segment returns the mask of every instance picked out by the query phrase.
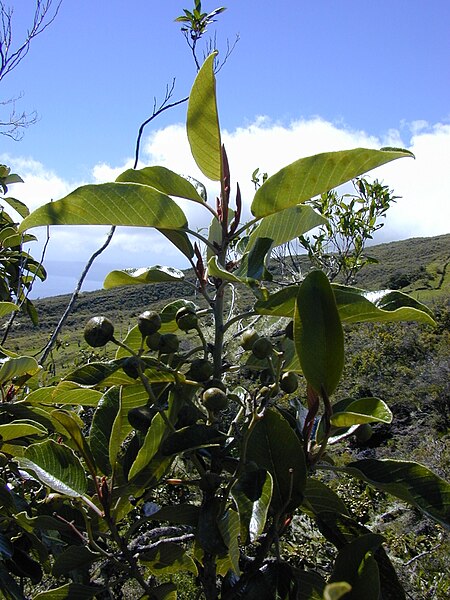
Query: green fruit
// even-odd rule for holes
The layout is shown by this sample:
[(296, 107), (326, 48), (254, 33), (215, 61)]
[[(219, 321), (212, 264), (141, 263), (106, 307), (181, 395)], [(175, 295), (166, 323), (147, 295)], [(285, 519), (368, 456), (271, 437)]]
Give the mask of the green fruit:
[(241, 347), (245, 350), (251, 350), (253, 345), (259, 337), (259, 335), (256, 330), (252, 329), (248, 329), (242, 334), (240, 342)]
[(133, 408), (128, 411), (128, 420), (131, 426), (136, 430), (146, 432), (149, 428), (151, 424), (152, 420), (155, 415), (157, 411), (146, 406), (142, 406)]
[(146, 311), (139, 315), (138, 320), (138, 327), (143, 337), (148, 336), (155, 333), (160, 329), (162, 324), (161, 319), (158, 313), (154, 311)]
[(179, 347), (179, 340), (177, 335), (172, 333), (162, 334), (159, 343), (159, 352), (162, 354), (171, 354), (177, 352)]
[(211, 387), (206, 390), (203, 394), (202, 399), (203, 404), (207, 410), (213, 412), (217, 412), (225, 409), (228, 405), (228, 399), (225, 392), (219, 388), (215, 387)]
[(124, 360), (122, 364), (122, 368), (126, 375), (136, 380), (139, 376), (139, 372), (138, 367), (141, 366), (141, 369), (144, 370), (145, 366), (139, 358), (135, 356), (132, 356)]
[(106, 343), (112, 340), (114, 336), (114, 327), (111, 321), (105, 317), (101, 316), (90, 318), (84, 329), (84, 340), (92, 347), (101, 347), (106, 345)]
[(365, 443), (369, 441), (373, 434), (373, 430), (371, 425), (368, 423), (367, 423), (359, 425), (355, 432), (355, 436), (358, 442), (363, 443)]
[(204, 384), (204, 390), (214, 387), (218, 388), (224, 391), (225, 392), (226, 391), (226, 387), (224, 383), (219, 379), (211, 379)]
[(183, 331), (188, 332), (189, 330), (196, 329), (198, 324), (198, 320), (197, 316), (195, 312), (192, 308), (186, 307), (182, 307), (177, 311), (176, 316), (176, 322), (179, 329)]
[(159, 332), (155, 332), (145, 338), (145, 342), (148, 348), (152, 351), (158, 351), (161, 337), (161, 335)]
[(272, 353), (273, 348), (270, 339), (266, 337), (258, 338), (254, 343), (252, 347), (252, 352), (255, 357), (262, 360), (269, 357)]
[(203, 382), (207, 380), (212, 376), (213, 372), (213, 365), (208, 360), (204, 359), (195, 359), (191, 364), (189, 371), (189, 375), (194, 381)]
[(293, 340), (294, 338), (293, 323), (292, 319), (287, 325), (285, 329), (285, 335), (288, 339)]
[(293, 372), (285, 372), (282, 376), (280, 382), (280, 386), (281, 390), (287, 393), (292, 393), (296, 391), (298, 387), (298, 380), (297, 375)]

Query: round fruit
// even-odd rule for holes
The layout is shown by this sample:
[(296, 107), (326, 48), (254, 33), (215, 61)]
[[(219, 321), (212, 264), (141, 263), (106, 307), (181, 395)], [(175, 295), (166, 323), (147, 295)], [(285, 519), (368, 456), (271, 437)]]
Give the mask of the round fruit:
[(192, 308), (188, 307), (182, 307), (177, 311), (176, 316), (176, 322), (179, 329), (183, 331), (188, 332), (189, 330), (197, 328), (198, 323), (198, 319), (196, 313)]
[(285, 329), (285, 335), (288, 339), (293, 340), (294, 338), (293, 323), (292, 319), (287, 325)]
[(139, 376), (139, 372), (138, 367), (140, 365), (142, 369), (142, 363), (139, 358), (135, 356), (131, 356), (125, 360), (122, 364), (122, 368), (126, 375), (136, 380)]
[(179, 347), (179, 340), (177, 335), (172, 333), (162, 334), (159, 343), (159, 350), (161, 354), (171, 354), (177, 352)]
[(158, 331), (146, 337), (145, 342), (147, 346), (151, 351), (155, 351), (159, 350), (161, 335)]
[(157, 312), (153, 311), (146, 311), (139, 315), (138, 320), (138, 326), (139, 330), (144, 337), (152, 334), (157, 332), (161, 327), (162, 322), (160, 316)]
[(106, 343), (112, 340), (114, 336), (114, 327), (111, 321), (105, 317), (101, 316), (90, 318), (84, 329), (84, 340), (92, 347), (101, 347), (106, 345)]
[(270, 339), (266, 337), (263, 337), (256, 340), (252, 346), (252, 352), (255, 357), (259, 359), (263, 359), (267, 358), (271, 355), (273, 347)]
[(208, 360), (204, 359), (195, 359), (191, 364), (189, 371), (189, 375), (194, 381), (203, 382), (207, 380), (212, 376), (213, 372), (213, 365)]
[(259, 337), (259, 335), (256, 330), (252, 329), (248, 329), (242, 334), (240, 342), (241, 347), (245, 350), (251, 350), (253, 345)]
[(224, 391), (225, 392), (226, 391), (226, 387), (224, 383), (219, 379), (211, 379), (204, 384), (204, 390), (214, 387), (218, 388)]
[(358, 442), (363, 443), (365, 443), (369, 441), (373, 434), (373, 430), (371, 425), (368, 423), (367, 423), (359, 425), (355, 432), (355, 436)]
[(280, 382), (280, 386), (281, 390), (287, 393), (292, 393), (296, 391), (298, 387), (298, 380), (297, 375), (293, 372), (285, 372), (282, 376)]
[(147, 431), (151, 424), (152, 420), (155, 415), (157, 411), (146, 406), (142, 406), (133, 408), (128, 411), (128, 420), (131, 426), (135, 429), (139, 431)]
[(224, 391), (219, 388), (215, 387), (211, 387), (206, 390), (203, 394), (202, 398), (203, 404), (207, 410), (213, 412), (217, 412), (225, 409), (228, 405), (228, 399)]

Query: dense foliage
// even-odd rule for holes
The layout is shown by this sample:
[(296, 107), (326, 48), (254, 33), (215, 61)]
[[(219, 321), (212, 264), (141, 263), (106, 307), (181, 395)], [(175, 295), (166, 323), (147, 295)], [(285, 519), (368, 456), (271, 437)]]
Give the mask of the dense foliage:
[[(93, 353), (61, 378), (46, 380), (36, 359), (2, 349), (0, 423), (0, 590), (4, 597), (13, 600), (138, 598), (156, 600), (180, 598), (353, 600), (406, 599), (405, 591), (384, 546), (390, 532), (371, 531), (373, 506), (390, 496), (415, 508), (443, 528), (450, 524), (450, 484), (422, 462), (371, 454), (370, 439), (384, 435), (394, 416), (387, 402), (378, 397), (377, 373), (392, 366), (392, 357), (409, 356), (405, 365), (396, 360), (397, 370), (426, 360), (425, 338), (436, 324), (431, 311), (417, 300), (398, 291), (370, 292), (330, 281), (322, 270), (313, 270), (297, 284), (285, 284), (270, 267), (271, 250), (302, 236), (317, 226), (325, 226), (330, 215), (312, 208), (310, 198), (337, 199), (328, 191), (392, 160), (411, 156), (409, 152), (396, 148), (347, 150), (302, 158), (264, 180), (253, 197), (250, 222), (242, 222), (243, 202), (238, 183), (233, 196), (231, 171), (221, 137), (216, 100), (215, 52), (205, 59), (190, 93), (187, 115), (187, 133), (193, 157), (204, 176), (221, 186), (215, 203), (208, 201), (203, 187), (159, 166), (127, 170), (111, 183), (84, 186), (24, 217), (3, 240), (5, 272), (3, 314), (16, 310), (31, 280), (23, 274), (21, 242), (33, 226), (99, 224), (155, 228), (189, 260), (195, 281), (176, 268), (158, 266), (109, 273), (103, 285), (108, 289), (165, 282), (196, 287), (195, 301), (179, 297), (157, 309), (147, 305), (124, 336), (103, 305), (87, 322), (82, 336)], [(223, 8), (203, 14), (199, 1), (179, 19), (194, 55), (197, 40)], [(191, 226), (175, 198), (199, 204), (212, 218), (206, 236)], [(390, 332), (404, 320), (427, 326), (422, 345), (405, 335), (401, 349)], [(382, 185), (380, 209), (365, 178), (359, 180), (368, 199), (365, 224), (387, 209), (392, 197)], [(345, 360), (345, 338), (364, 340), (365, 349)], [(235, 299), (241, 288), (253, 299), (242, 313)], [(350, 477), (361, 496), (357, 503), (349, 489)], [(45, 272), (32, 259), (33, 273), (43, 277)], [(103, 354), (104, 348), (116, 347), (113, 359)], [(352, 204), (343, 213), (359, 218)], [(7, 168), (2, 172), (4, 188), (10, 176)], [(359, 384), (361, 371), (367, 384), (363, 390)], [(438, 331), (447, 318), (439, 313)], [(21, 266), (13, 280), (11, 265)], [(391, 374), (399, 382), (399, 370)]]

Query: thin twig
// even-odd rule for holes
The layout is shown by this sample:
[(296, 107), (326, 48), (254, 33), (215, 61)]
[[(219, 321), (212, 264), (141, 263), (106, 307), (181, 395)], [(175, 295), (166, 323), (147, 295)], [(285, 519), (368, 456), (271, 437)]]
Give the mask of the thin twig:
[(103, 245), (93, 253), (87, 262), (69, 302), (69, 303), (44, 350), (38, 364), (43, 365), (48, 357), (51, 350), (56, 341), (57, 337), (69, 315), (77, 299), (83, 283), (94, 261), (108, 246), (115, 232), (116, 226), (112, 226)]

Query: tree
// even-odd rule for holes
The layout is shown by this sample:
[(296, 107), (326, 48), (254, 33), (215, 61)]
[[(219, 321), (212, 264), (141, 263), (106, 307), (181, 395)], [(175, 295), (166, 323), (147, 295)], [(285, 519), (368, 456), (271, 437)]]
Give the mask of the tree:
[[(100, 224), (154, 227), (191, 262), (203, 302), (198, 305), (179, 298), (159, 312), (145, 311), (123, 341), (116, 338), (114, 326), (105, 315), (94, 315), (85, 326), (85, 341), (95, 348), (114, 343), (118, 348), (113, 360), (82, 365), (54, 386), (41, 387), (36, 379), (23, 388), (23, 375), (34, 375), (37, 365), (11, 359), (0, 375), (10, 391), (9, 402), (0, 405), (3, 461), (8, 484), (2, 490), (3, 509), (0, 530), (4, 560), (0, 587), (21, 599), (25, 597), (24, 580), (36, 585), (44, 578), (40, 562), (48, 567), (61, 586), (40, 597), (119, 598), (124, 585), (134, 578), (141, 598), (174, 599), (176, 586), (166, 579), (184, 572), (183, 586), (193, 577), (207, 599), (348, 597), (367, 600), (405, 596), (382, 545), (383, 539), (357, 522), (341, 499), (318, 474), (349, 475), (405, 500), (448, 527), (450, 519), (450, 485), (421, 465), (401, 460), (362, 460), (336, 465), (332, 456), (332, 444), (368, 422), (390, 422), (392, 415), (386, 403), (377, 398), (334, 398), (343, 371), (345, 322), (411, 320), (434, 323), (428, 308), (399, 292), (381, 293), (371, 302), (360, 289), (330, 283), (324, 272), (312, 271), (301, 284), (279, 287), (265, 264), (270, 248), (301, 236), (323, 219), (305, 202), (371, 169), (412, 154), (402, 149), (334, 151), (298, 160), (267, 179), (253, 197), (251, 221), (241, 223), (242, 201), (238, 184), (232, 204), (231, 172), (221, 138), (216, 100), (213, 53), (200, 69), (190, 94), (187, 115), (187, 132), (193, 156), (204, 176), (219, 183), (222, 191), (215, 203), (208, 202), (188, 180), (166, 168), (156, 166), (124, 171), (115, 182), (80, 187), (64, 198), (37, 209), (20, 224), (20, 232), (42, 225)], [(293, 568), (280, 551), (280, 540), (288, 533), (294, 513), (306, 515), (337, 550), (326, 579), (313, 569)], [(173, 268), (157, 266), (136, 271), (112, 271), (104, 282), (106, 288), (183, 280), (185, 274)], [(174, 196), (200, 204), (212, 217), (207, 238), (190, 227)], [(252, 317), (260, 315), (276, 323), (287, 323), (285, 334), (273, 340), (264, 328), (246, 334), (240, 351), (235, 341)], [(229, 315), (226, 299), (230, 286), (246, 286), (256, 299), (245, 313)], [(245, 381), (244, 372), (267, 370), (265, 383)], [(92, 420), (82, 422), (82, 406), (95, 409)], [(289, 410), (289, 398), (297, 410)]]
[[(0, 82), (19, 65), (28, 53), (33, 40), (47, 29), (55, 19), (63, 0), (35, 0), (34, 12), (31, 25), (26, 34), (25, 39), (16, 43), (13, 33), (13, 20), (14, 10), (2, 0), (0, 4)], [(9, 108), (9, 115), (0, 119), (0, 133), (16, 140), (21, 139), (24, 129), (36, 122), (37, 116), (36, 112), (29, 114), (25, 112), (16, 112), (16, 103), (21, 97), (17, 96), (0, 102), (1, 107)]]

